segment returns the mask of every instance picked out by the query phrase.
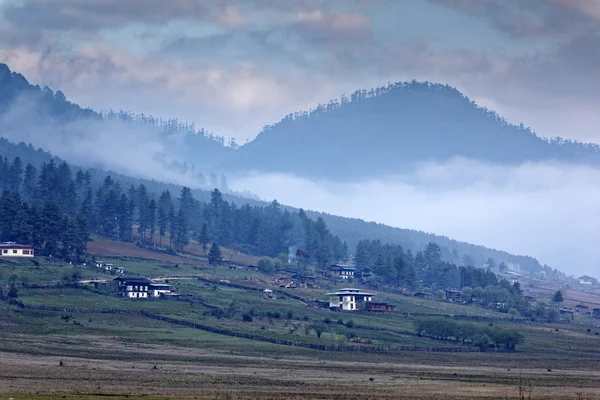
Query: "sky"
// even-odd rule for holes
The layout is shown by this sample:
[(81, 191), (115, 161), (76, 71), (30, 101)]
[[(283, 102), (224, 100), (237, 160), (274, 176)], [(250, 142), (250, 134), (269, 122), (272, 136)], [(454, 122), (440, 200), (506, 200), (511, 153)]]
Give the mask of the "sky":
[(183, 0), (0, 0), (0, 59), (34, 83), (62, 90), (71, 101), (100, 110), (120, 109), (193, 122), (221, 136), (236, 138), (239, 144), (253, 138), (264, 125), (271, 124), (290, 112), (305, 110), (360, 88), (368, 88), (396, 81), (417, 79), (451, 84), (481, 104), (495, 110), (510, 121), (532, 127), (540, 136), (557, 136), (600, 143), (596, 127), (600, 125), (598, 88), (600, 84), (600, 0), (591, 0)]

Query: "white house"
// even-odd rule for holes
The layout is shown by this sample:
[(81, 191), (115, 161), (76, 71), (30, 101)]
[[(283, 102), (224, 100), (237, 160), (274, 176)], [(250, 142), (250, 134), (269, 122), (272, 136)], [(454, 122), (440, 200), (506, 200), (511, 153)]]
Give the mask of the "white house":
[(149, 298), (149, 288), (152, 283), (149, 279), (142, 277), (119, 277), (114, 280), (118, 282), (118, 292), (122, 295), (127, 298)]
[(170, 285), (166, 284), (155, 283), (151, 283), (149, 286), (149, 291), (151, 296), (156, 298), (159, 297), (164, 294), (171, 294), (172, 292), (172, 288)]
[(334, 276), (344, 279), (354, 278), (354, 277), (356, 270), (355, 268), (347, 265), (339, 264), (333, 264), (329, 269), (330, 273)]
[(149, 279), (144, 277), (119, 277), (114, 280), (118, 282), (118, 293), (127, 298), (133, 298), (137, 299), (142, 298), (157, 298), (162, 296), (160, 295), (168, 295), (173, 294), (173, 290), (170, 285), (161, 283), (155, 283)]
[(4, 242), (0, 244), (0, 252), (2, 257), (34, 257), (34, 251), (32, 246), (23, 245), (17, 244), (14, 242)]
[(351, 311), (360, 309), (361, 303), (371, 302), (373, 295), (372, 293), (365, 292), (360, 289), (345, 288), (333, 293), (329, 293), (326, 295), (334, 297), (330, 301), (330, 308), (338, 308), (342, 310), (346, 310)]

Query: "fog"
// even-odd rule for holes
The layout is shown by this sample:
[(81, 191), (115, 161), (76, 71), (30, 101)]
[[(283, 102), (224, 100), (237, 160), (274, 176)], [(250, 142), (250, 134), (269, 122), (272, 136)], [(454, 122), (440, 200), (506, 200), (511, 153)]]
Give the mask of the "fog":
[(340, 184), (324, 181), (314, 181), (283, 174), (251, 174), (232, 180), (231, 185), (234, 190), (249, 189), (264, 199), (276, 199), (283, 204), (382, 223), (397, 227), (420, 230), (517, 254), (529, 255), (568, 274), (588, 274), (599, 277), (600, 247), (597, 243), (600, 224), (600, 212), (597, 200), (600, 193), (600, 170), (589, 167), (550, 163), (521, 165), (516, 167), (497, 166), (463, 159), (456, 159), (444, 164), (424, 163), (413, 174), (395, 176), (349, 184)]
[(61, 122), (52, 117), (41, 115), (39, 106), (22, 95), (8, 111), (0, 116), (0, 128), (2, 128), (2, 136), (15, 143), (24, 142), (43, 149), (75, 165), (108, 169), (120, 173), (148, 179), (154, 179), (198, 188), (198, 182), (190, 175), (183, 173), (172, 166), (174, 159), (169, 157), (162, 143), (157, 129), (115, 121), (92, 119), (78, 119), (73, 122)]

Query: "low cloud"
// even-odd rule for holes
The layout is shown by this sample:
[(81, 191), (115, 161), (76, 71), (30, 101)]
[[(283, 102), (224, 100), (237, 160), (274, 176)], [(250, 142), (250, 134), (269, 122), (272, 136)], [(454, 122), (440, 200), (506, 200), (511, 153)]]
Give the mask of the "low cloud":
[(199, 182), (191, 173), (174, 167), (174, 162), (181, 162), (170, 157), (164, 147), (158, 131), (146, 126), (136, 126), (116, 121), (93, 119), (81, 119), (66, 123), (41, 114), (38, 105), (22, 95), (10, 108), (7, 112), (0, 115), (0, 132), (4, 138), (15, 143), (24, 142), (43, 149), (75, 165), (86, 167), (96, 167), (147, 179), (154, 179), (199, 188)]
[(324, 181), (312, 181), (285, 174), (255, 174), (235, 179), (231, 185), (235, 190), (250, 189), (264, 199), (276, 199), (284, 204), (387, 224), (392, 226), (421, 230), (463, 241), (535, 257), (540, 261), (569, 273), (598, 275), (596, 264), (600, 254), (596, 241), (600, 229), (600, 213), (597, 209), (597, 199), (600, 195), (600, 170), (588, 167), (559, 164), (525, 164), (518, 167), (505, 167), (465, 160), (454, 160), (446, 164), (424, 164), (415, 173), (349, 184), (340, 184)]

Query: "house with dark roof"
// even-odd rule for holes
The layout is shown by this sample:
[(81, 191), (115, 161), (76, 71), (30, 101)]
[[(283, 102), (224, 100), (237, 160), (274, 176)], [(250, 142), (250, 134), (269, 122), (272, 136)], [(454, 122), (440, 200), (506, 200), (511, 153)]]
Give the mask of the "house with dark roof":
[(118, 293), (124, 297), (134, 299), (158, 298), (173, 294), (173, 289), (171, 285), (160, 283), (156, 283), (145, 277), (119, 277), (115, 279), (118, 286)]
[(338, 277), (342, 279), (345, 279), (354, 278), (356, 272), (356, 268), (347, 265), (339, 264), (335, 264), (331, 266), (330, 265), (329, 272), (332, 276)]

